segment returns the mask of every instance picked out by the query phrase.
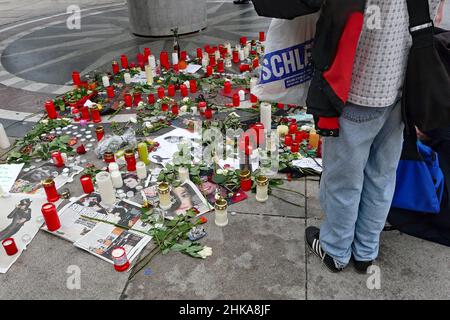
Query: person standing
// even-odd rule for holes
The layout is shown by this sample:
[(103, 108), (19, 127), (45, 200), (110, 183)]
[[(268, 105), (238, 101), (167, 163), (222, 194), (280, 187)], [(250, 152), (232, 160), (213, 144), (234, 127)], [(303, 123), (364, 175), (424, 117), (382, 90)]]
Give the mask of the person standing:
[[(379, 8), (380, 23), (369, 24), (370, 12), (366, 10), (363, 27), (357, 46), (348, 98), (339, 117), (339, 137), (323, 137), (323, 172), (320, 187), (320, 202), (325, 214), (325, 219), (320, 228), (309, 226), (305, 231), (305, 239), (308, 246), (323, 262), (330, 271), (338, 272), (344, 269), (353, 257), (355, 270), (365, 273), (379, 253), (380, 237), (388, 214), (395, 190), (396, 172), (402, 150), (404, 125), (402, 119), (400, 98), (407, 62), (411, 39), (409, 32), (409, 18), (406, 0), (371, 0), (366, 2), (366, 8)], [(431, 13), (433, 17), (439, 4), (438, 19), (442, 20), (443, 1), (429, 0)]]

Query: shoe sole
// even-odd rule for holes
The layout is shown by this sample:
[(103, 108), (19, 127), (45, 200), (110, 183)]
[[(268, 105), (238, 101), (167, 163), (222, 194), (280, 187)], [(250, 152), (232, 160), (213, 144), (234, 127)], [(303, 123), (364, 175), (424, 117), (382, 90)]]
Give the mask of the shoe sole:
[(317, 257), (318, 257), (321, 262), (322, 269), (324, 267), (330, 272), (336, 274), (343, 270), (336, 271), (338, 270), (336, 270), (330, 269), (323, 261), (321, 257), (317, 254), (309, 243), (306, 238), (306, 234), (305, 233), (304, 238), (305, 242), (307, 245), (310, 251)]

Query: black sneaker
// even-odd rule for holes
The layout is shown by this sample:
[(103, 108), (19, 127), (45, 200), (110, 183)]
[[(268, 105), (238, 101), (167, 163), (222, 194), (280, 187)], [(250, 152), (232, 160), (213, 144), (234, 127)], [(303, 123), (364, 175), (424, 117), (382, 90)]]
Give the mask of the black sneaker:
[(355, 269), (358, 273), (365, 274), (367, 274), (367, 269), (371, 266), (373, 265), (373, 261), (357, 261), (353, 256), (353, 262)]
[(331, 272), (336, 273), (342, 271), (344, 268), (336, 266), (334, 259), (322, 250), (319, 239), (320, 229), (316, 227), (311, 226), (306, 228), (305, 233), (305, 241), (312, 252), (320, 258), (324, 264)]
[(247, 4), (251, 1), (247, 0), (236, 0), (232, 2), (235, 4)]

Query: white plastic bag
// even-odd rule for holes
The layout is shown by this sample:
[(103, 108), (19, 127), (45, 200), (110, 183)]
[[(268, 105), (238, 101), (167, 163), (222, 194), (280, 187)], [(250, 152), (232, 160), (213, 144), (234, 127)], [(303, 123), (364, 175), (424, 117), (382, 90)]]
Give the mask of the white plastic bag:
[(276, 19), (272, 19), (267, 35), (265, 54), (262, 65), (258, 83), (254, 88), (252, 92), (259, 100), (301, 106), (305, 105), (307, 95), (313, 72), (312, 57), (311, 59), (313, 42), (318, 14), (310, 14), (312, 15), (302, 16), (292, 20)]

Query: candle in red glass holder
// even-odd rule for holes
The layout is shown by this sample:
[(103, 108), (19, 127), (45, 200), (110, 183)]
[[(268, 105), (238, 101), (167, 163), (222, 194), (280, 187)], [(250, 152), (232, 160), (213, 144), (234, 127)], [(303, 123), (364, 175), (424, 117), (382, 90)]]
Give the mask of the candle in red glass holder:
[(249, 71), (250, 69), (250, 65), (246, 64), (241, 64), (240, 66), (240, 70), (241, 74), (243, 72)]
[(80, 73), (76, 71), (73, 71), (72, 75), (72, 79), (74, 84), (75, 85), (77, 86), (81, 84), (81, 80)]
[(185, 51), (181, 51), (180, 56), (180, 60), (182, 61), (186, 61), (187, 59), (187, 52)]
[(147, 98), (149, 104), (154, 104), (155, 102), (155, 98), (154, 94), (149, 94)]
[(239, 93), (238, 95), (237, 93), (233, 95), (233, 106), (236, 107), (240, 106), (240, 100)]
[(130, 62), (129, 68), (135, 68), (136, 66), (136, 65), (133, 61), (131, 64)]
[(264, 42), (265, 40), (265, 32), (261, 31), (263, 32), (259, 32), (259, 40), (260, 42)]
[(98, 141), (102, 140), (102, 139), (104, 136), (104, 130), (103, 126), (98, 126), (95, 131), (97, 140)]
[(212, 119), (212, 110), (210, 109), (206, 109), (204, 112), (204, 117), (207, 119)]
[(79, 108), (73, 108), (71, 112), (73, 120), (76, 122), (79, 122), (81, 119), (81, 114), (79, 110), (77, 109)]
[(204, 113), (207, 106), (207, 103), (204, 101), (200, 101), (198, 104), (198, 106), (200, 113)]
[(298, 128), (297, 123), (291, 123), (289, 126), (289, 134), (295, 134), (298, 130)]
[(115, 93), (114, 88), (113, 86), (110, 86), (106, 88), (108, 98), (113, 98), (115, 97)]
[(247, 44), (247, 38), (245, 37), (241, 37), (240, 39), (240, 43), (243, 47), (244, 46)]
[(174, 104), (171, 109), (172, 114), (176, 116), (177, 115), (179, 114), (179, 109), (178, 105)]
[(254, 69), (256, 69), (259, 65), (259, 59), (257, 58), (255, 58), (252, 63), (253, 70)]
[(202, 48), (197, 48), (197, 59), (201, 60), (203, 57), (203, 53)]
[(251, 103), (257, 103), (258, 101), (258, 100), (257, 96), (256, 96), (252, 94), (251, 93), (250, 98)]
[(295, 142), (293, 142), (291, 148), (291, 152), (294, 153), (298, 153), (299, 151), (299, 144)]
[(216, 61), (215, 54), (210, 54), (209, 65), (209, 66), (214, 67), (217, 65)]
[(249, 170), (244, 170), (239, 173), (240, 181), (241, 189), (246, 192), (251, 190), (252, 185), (251, 174)]
[(86, 154), (86, 150), (83, 144), (82, 144), (76, 148), (77, 155), (78, 154)]
[(82, 175), (84, 176), (80, 177), (80, 181), (84, 192), (87, 194), (92, 193), (94, 190), (94, 186), (91, 178), (90, 175)]
[(163, 112), (167, 112), (169, 108), (168, 104), (164, 103), (161, 105), (161, 111)]
[(2, 244), (8, 256), (12, 256), (15, 255), (18, 251), (18, 249), (13, 238), (7, 238), (2, 241)]
[(232, 90), (232, 85), (230, 81), (226, 81), (224, 84), (224, 93), (226, 94), (230, 94)]
[(234, 50), (232, 54), (232, 59), (233, 63), (237, 64), (238, 63), (240, 62), (239, 56), (239, 52), (236, 50)]
[(264, 143), (264, 125), (261, 123), (255, 123), (252, 127), (253, 131), (254, 129), (256, 133), (256, 141), (258, 145), (260, 145)]
[(135, 156), (134, 151), (130, 150), (127, 150), (124, 155), (125, 160), (127, 164), (127, 170), (131, 172), (136, 171), (136, 160)]
[(173, 69), (175, 73), (178, 73), (180, 69), (178, 62), (177, 64), (173, 64)]
[(217, 72), (222, 73), (226, 72), (225, 71), (224, 66), (224, 59), (223, 61), (222, 59), (218, 61), (217, 68)]
[(64, 161), (63, 159), (60, 151), (55, 151), (51, 153), (51, 156), (52, 160), (56, 167), (63, 167), (64, 165)]
[(118, 247), (113, 250), (111, 254), (113, 261), (115, 270), (119, 272), (123, 272), (127, 270), (129, 268), (130, 264), (128, 258), (127, 258), (125, 249), (122, 247)]
[(206, 51), (209, 55), (210, 49), (211, 51), (210, 44), (209, 46), (208, 44), (204, 46), (205, 53)]
[(55, 202), (59, 200), (60, 198), (58, 193), (57, 192), (56, 186), (54, 180), (52, 179), (48, 179), (42, 182), (47, 198), (47, 201), (50, 202)]
[(168, 95), (169, 97), (173, 97), (175, 96), (175, 92), (176, 90), (174, 85), (170, 84), (168, 87)]
[(182, 97), (187, 97), (189, 92), (188, 93), (188, 89), (186, 85), (180, 85), (180, 90)]
[(164, 51), (163, 50), (160, 54), (160, 63), (162, 67), (166, 69), (166, 70), (170, 68), (169, 57), (168, 52)]
[(56, 119), (58, 115), (56, 111), (55, 105), (54, 104), (52, 100), (47, 100), (45, 104), (45, 108), (49, 119)]
[(206, 74), (207, 76), (211, 76), (213, 73), (213, 67), (211, 66), (207, 66), (206, 70)]
[(161, 99), (165, 97), (165, 91), (163, 87), (158, 87), (157, 92), (158, 98)]
[(98, 123), (102, 121), (99, 107), (96, 105), (95, 105), (91, 107), (91, 111), (92, 119), (94, 123)]
[(148, 57), (151, 55), (151, 51), (150, 48), (146, 47), (145, 49), (144, 47), (144, 57), (145, 61), (148, 61)]
[(89, 112), (89, 108), (86, 106), (84, 106), (80, 109), (81, 113), (81, 119), (86, 121), (90, 121), (91, 119), (90, 113)]
[(140, 102), (142, 101), (142, 97), (141, 93), (137, 92), (136, 91), (133, 95), (133, 102), (134, 106), (137, 106), (139, 103)]
[(244, 151), (245, 155), (249, 156), (252, 152), (253, 151), (253, 147), (250, 138), (250, 137), (248, 134), (244, 136), (241, 139), (239, 145), (241, 151)]
[(308, 138), (308, 134), (306, 132), (302, 131), (299, 131), (295, 133), (294, 141), (297, 143), (301, 143), (304, 140)]
[(289, 134), (285, 136), (285, 138), (284, 142), (286, 146), (291, 146), (293, 141), (292, 135)]
[(41, 211), (43, 215), (46, 225), (49, 231), (54, 231), (58, 230), (61, 226), (59, 218), (57, 213), (56, 206), (52, 203), (47, 203), (42, 206)]
[(197, 81), (195, 79), (191, 79), (190, 81), (189, 79), (190, 88), (190, 92), (192, 93), (196, 93), (197, 91)]
[(108, 152), (110, 151), (103, 153), (103, 158), (104, 162), (109, 163), (115, 162), (115, 156), (113, 152)]
[(129, 67), (128, 60), (127, 56), (125, 55), (121, 55), (120, 60), (121, 60), (121, 64), (123, 69), (127, 69)]
[(113, 61), (112, 64), (113, 75), (114, 74), (115, 74), (119, 73), (120, 69), (119, 65), (117, 61)]
[(138, 53), (136, 57), (137, 62), (139, 66), (139, 68), (140, 66), (142, 70), (143, 69), (145, 65), (145, 58), (143, 54), (142, 53)]
[(132, 101), (132, 97), (131, 95), (127, 93), (127, 94), (124, 95), (124, 100), (126, 108), (127, 107), (132, 107), (133, 103)]

